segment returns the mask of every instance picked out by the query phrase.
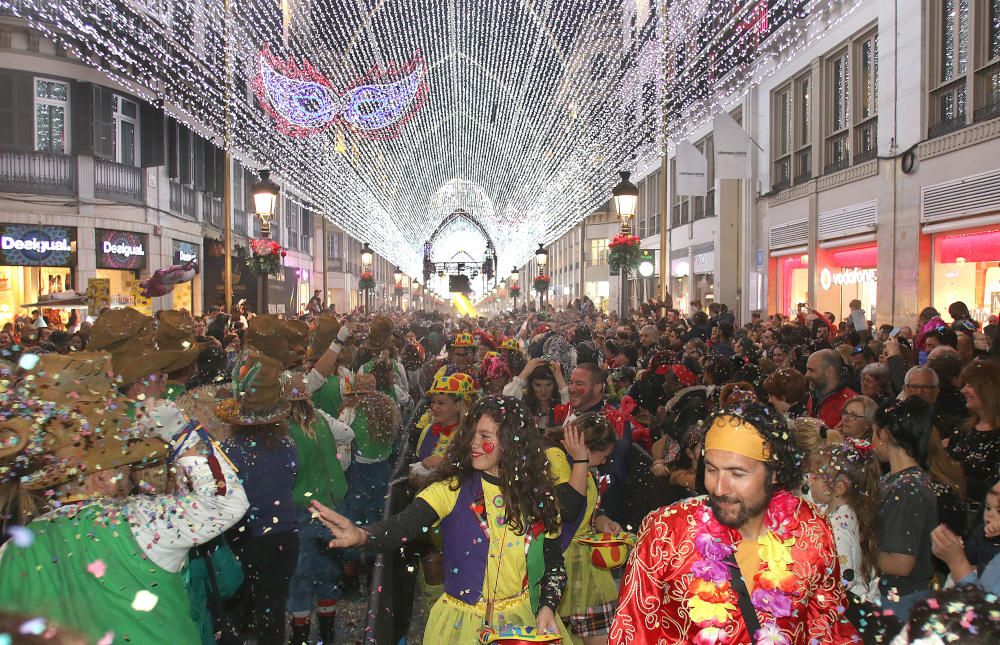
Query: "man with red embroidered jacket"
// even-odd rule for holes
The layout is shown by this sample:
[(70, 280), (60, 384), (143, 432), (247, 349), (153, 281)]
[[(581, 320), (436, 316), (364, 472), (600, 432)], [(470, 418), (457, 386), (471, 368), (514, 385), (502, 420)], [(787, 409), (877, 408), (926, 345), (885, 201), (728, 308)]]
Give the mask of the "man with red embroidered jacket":
[(637, 545), (631, 554), (620, 592), (618, 608), (609, 641), (621, 645), (640, 645), (683, 642), (698, 645), (792, 645), (861, 643), (856, 631), (841, 614), (846, 601), (830, 524), (811, 504), (790, 494), (801, 478), (797, 456), (782, 415), (765, 406), (754, 404), (715, 415), (706, 435), (704, 452), (706, 497), (698, 497), (654, 511), (644, 520)]

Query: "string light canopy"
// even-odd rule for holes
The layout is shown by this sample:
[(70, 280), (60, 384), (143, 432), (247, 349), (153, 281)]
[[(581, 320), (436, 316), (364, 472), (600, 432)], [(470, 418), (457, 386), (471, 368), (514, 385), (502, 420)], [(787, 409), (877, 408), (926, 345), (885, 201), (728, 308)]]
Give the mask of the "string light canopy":
[(301, 200), (358, 239), (372, 239), (373, 249), (412, 275), (420, 273), (422, 244), (448, 213), (465, 208), (489, 230), (501, 262), (521, 264), (532, 256), (527, 240), (551, 241), (606, 201), (620, 167), (644, 171), (656, 166), (666, 143), (679, 140), (731, 98), (774, 69), (797, 48), (808, 44), (856, 3), (827, 0), (791, 0), (787, 2), (683, 0), (581, 0), (539, 3), (535, 0), (251, 0), (232, 2), (227, 15), (224, 0), (90, 0), (76, 4), (43, 0), (0, 0), (2, 6), (126, 88), (221, 144), (228, 121), (233, 153), (249, 168), (270, 167), (289, 198)]

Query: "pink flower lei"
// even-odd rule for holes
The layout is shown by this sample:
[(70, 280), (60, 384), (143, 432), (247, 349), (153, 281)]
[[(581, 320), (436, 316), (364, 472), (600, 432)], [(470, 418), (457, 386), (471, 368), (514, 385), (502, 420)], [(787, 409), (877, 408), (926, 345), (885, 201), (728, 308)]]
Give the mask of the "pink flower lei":
[[(792, 615), (795, 579), (790, 570), (792, 559), (791, 552), (799, 522), (796, 512), (799, 501), (787, 491), (777, 491), (772, 498), (765, 517), (766, 530), (758, 539), (760, 557), (765, 566), (755, 574), (751, 601), (756, 611), (769, 616), (753, 636), (755, 645), (791, 645), (791, 641), (778, 627), (776, 619)], [(730, 640), (722, 628), (738, 610), (730, 600), (733, 593), (730, 584), (733, 565), (726, 561), (735, 551), (739, 533), (722, 525), (706, 506), (699, 518), (699, 528), (694, 540), (695, 548), (702, 559), (692, 565), (694, 594), (686, 602), (692, 619), (700, 628), (693, 641), (694, 645), (722, 645)]]

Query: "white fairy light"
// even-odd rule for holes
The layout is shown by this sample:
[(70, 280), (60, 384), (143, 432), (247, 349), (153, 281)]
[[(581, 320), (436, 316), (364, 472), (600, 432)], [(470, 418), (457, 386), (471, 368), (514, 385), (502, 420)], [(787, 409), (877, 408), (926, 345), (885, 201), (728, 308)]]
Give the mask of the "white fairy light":
[[(583, 0), (538, 3), (527, 0), (387, 0), (376, 3), (358, 0), (232, 0), (230, 14), (224, 15), (223, 0), (87, 0), (81, 3), (44, 0), (0, 0), (1, 5), (138, 96), (161, 104), (173, 117), (220, 142), (225, 126), (225, 46), (234, 65), (229, 110), (234, 155), (249, 167), (268, 167), (316, 210), (413, 276), (421, 273), (422, 245), (444, 218), (460, 207), (476, 216), (493, 238), (500, 266), (520, 265), (532, 256), (535, 241), (550, 242), (607, 200), (619, 169), (639, 169), (657, 164), (664, 145), (663, 109), (667, 107), (666, 141), (678, 141), (712, 115), (724, 101), (762, 79), (792, 53), (845, 15), (854, 3), (825, 0), (672, 0), (622, 0)], [(259, 103), (253, 87), (265, 45), (278, 59), (310, 64), (338, 92), (355, 86), (373, 70), (401, 68), (417, 58), (425, 63), (423, 104), (400, 120), (394, 138), (371, 138), (339, 121), (301, 137), (283, 133)], [(449, 256), (459, 249), (444, 249), (434, 255)], [(352, 111), (353, 123), (369, 121)], [(303, 93), (324, 94), (317, 85)], [(314, 115), (297, 115), (307, 124)]]

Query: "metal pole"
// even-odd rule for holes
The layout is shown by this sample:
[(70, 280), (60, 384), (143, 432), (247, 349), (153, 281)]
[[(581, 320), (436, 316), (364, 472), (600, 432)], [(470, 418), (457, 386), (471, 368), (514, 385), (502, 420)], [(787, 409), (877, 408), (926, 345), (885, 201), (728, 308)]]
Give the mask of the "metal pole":
[(231, 252), (233, 247), (232, 237), (232, 162), (230, 154), (231, 144), (230, 109), (230, 88), (232, 80), (232, 66), (228, 40), (229, 29), (228, 24), (230, 9), (230, 0), (224, 0), (224, 23), (226, 27), (224, 31), (225, 79), (224, 100), (224, 189), (223, 193), (224, 229), (224, 311), (234, 316), (233, 305), (232, 262)]
[(329, 305), (328, 298), (328, 254), (327, 249), (328, 229), (328, 221), (324, 214), (322, 222), (322, 239), (320, 245), (320, 251), (322, 254), (322, 268), (323, 274), (322, 278), (323, 292), (323, 302), (324, 312), (328, 309)]

